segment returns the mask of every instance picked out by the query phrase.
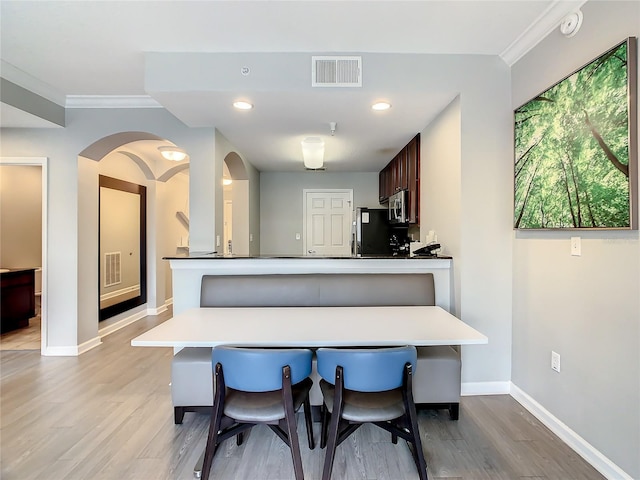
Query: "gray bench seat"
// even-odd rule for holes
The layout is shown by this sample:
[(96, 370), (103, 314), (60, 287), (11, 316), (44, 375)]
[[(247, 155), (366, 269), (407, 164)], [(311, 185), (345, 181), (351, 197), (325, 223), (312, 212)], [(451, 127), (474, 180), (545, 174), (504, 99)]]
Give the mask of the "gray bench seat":
[[(409, 274), (315, 274), (259, 275), (206, 275), (202, 277), (200, 306), (205, 307), (324, 306), (404, 306), (435, 305), (434, 279), (432, 273), (413, 273)], [(413, 382), (414, 399), (417, 404), (448, 408), (452, 419), (458, 419), (461, 382), (461, 361), (458, 348), (450, 346), (418, 347), (418, 360)], [(212, 381), (211, 348), (185, 348), (176, 354), (172, 361), (171, 388), (175, 423), (181, 423), (185, 412), (192, 411), (208, 411), (212, 403), (213, 392)], [(321, 405), (322, 399), (314, 364), (314, 386), (310, 395), (311, 404), (315, 406)]]

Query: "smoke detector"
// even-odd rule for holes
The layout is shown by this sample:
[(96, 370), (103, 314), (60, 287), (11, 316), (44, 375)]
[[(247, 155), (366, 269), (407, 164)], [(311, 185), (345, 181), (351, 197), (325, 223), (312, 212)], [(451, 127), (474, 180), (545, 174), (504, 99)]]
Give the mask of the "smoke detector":
[(574, 36), (579, 30), (582, 24), (583, 19), (583, 15), (580, 9), (566, 16), (563, 20), (560, 25), (560, 31), (565, 37), (570, 38)]

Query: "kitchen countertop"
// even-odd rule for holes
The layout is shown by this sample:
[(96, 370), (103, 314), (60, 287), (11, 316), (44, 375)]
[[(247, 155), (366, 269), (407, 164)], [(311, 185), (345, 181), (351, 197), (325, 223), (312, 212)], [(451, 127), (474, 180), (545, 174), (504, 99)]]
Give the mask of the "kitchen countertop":
[(356, 260), (385, 259), (406, 260), (417, 259), (421, 260), (436, 259), (453, 259), (449, 256), (385, 256), (381, 255), (363, 256), (334, 257), (330, 256), (321, 256), (285, 255), (260, 255), (256, 256), (230, 255), (222, 255), (215, 252), (189, 252), (191, 253), (180, 254), (173, 256), (167, 256), (162, 258), (166, 260), (202, 260), (206, 259), (219, 260), (250, 259), (260, 260), (261, 259), (319, 259), (344, 260)]

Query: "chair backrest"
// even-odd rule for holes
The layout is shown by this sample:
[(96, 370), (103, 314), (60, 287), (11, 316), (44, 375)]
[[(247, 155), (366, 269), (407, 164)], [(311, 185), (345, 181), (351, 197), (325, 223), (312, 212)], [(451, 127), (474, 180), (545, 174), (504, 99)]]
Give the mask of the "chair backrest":
[(282, 388), (282, 370), (284, 366), (291, 366), (291, 385), (295, 384), (303, 380), (311, 374), (312, 364), (312, 351), (308, 349), (247, 348), (224, 346), (217, 346), (212, 349), (212, 363), (213, 369), (218, 362), (222, 365), (225, 383), (227, 387), (242, 391), (257, 392), (278, 390)]
[(334, 384), (336, 367), (341, 366), (343, 370), (344, 385), (346, 389), (365, 392), (386, 391), (402, 386), (404, 367), (406, 363), (410, 363), (415, 369), (417, 355), (415, 346), (406, 346), (402, 347), (378, 348), (319, 348), (316, 352), (318, 374), (329, 383)]

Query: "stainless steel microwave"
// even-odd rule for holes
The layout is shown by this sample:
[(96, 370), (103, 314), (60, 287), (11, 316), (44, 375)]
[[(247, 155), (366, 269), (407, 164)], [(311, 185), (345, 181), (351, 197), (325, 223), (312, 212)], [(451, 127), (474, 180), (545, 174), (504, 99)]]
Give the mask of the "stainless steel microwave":
[(389, 197), (389, 224), (404, 224), (408, 223), (407, 210), (406, 205), (407, 191), (402, 190)]

